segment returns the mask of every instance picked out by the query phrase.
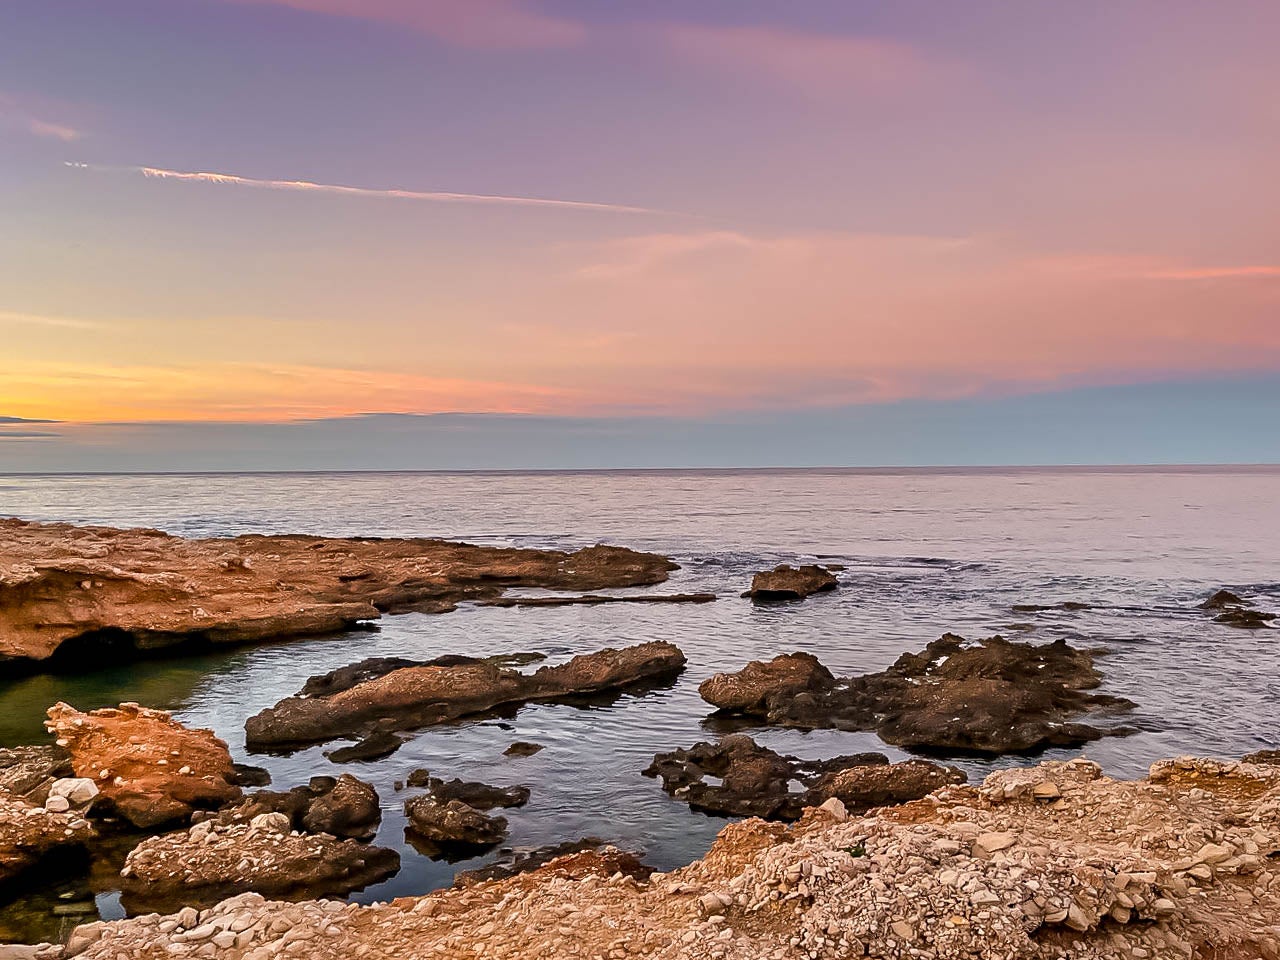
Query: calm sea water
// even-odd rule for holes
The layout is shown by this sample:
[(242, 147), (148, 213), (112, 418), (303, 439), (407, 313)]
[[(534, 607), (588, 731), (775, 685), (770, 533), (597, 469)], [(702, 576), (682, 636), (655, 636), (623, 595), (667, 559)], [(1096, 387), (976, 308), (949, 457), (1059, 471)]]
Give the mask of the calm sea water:
[[(377, 842), (400, 849), (404, 866), (395, 878), (354, 896), (361, 902), (430, 890), (492, 857), (452, 865), (426, 859), (404, 843), (402, 801), (392, 784), (420, 766), (440, 776), (531, 786), (529, 806), (509, 812), (512, 846), (535, 846), (593, 834), (645, 852), (651, 863), (667, 869), (700, 855), (725, 822), (692, 813), (639, 773), (655, 753), (710, 737), (696, 685), (709, 674), (784, 651), (809, 650), (838, 673), (875, 671), (949, 630), (973, 637), (1001, 633), (1043, 642), (1060, 637), (1103, 651), (1104, 691), (1137, 700), (1136, 736), (1102, 740), (1083, 751), (1117, 776), (1138, 776), (1158, 757), (1187, 753), (1230, 756), (1280, 744), (1280, 630), (1242, 631), (1211, 623), (1194, 605), (1221, 586), (1255, 596), (1263, 609), (1280, 609), (1280, 467), (1245, 468), (898, 471), (835, 470), (694, 472), (0, 477), (0, 516), (161, 528), (187, 537), (277, 532), (449, 537), (481, 543), (568, 548), (605, 541), (668, 554), (683, 566), (661, 591), (715, 591), (716, 604), (502, 609), (465, 607), (454, 614), (385, 617), (378, 631), (139, 664), (86, 676), (37, 677), (0, 683), (0, 743), (41, 742), (43, 710), (61, 698), (85, 710), (129, 699), (174, 710), (185, 723), (214, 728), (240, 760), (266, 766), (281, 789), (339, 770), (316, 747), (284, 758), (248, 755), (242, 727), (246, 717), (298, 690), (308, 676), (375, 654), (417, 657), (535, 651), (557, 661), (576, 653), (655, 639), (671, 640), (687, 653), (690, 668), (673, 687), (594, 708), (530, 705), (502, 726), (493, 720), (423, 730), (391, 758), (345, 768), (376, 785), (385, 816)], [(840, 591), (791, 605), (758, 607), (738, 597), (755, 571), (783, 560), (845, 563)], [(869, 734), (759, 730), (756, 738), (774, 748), (812, 758), (879, 748), (895, 759), (905, 755)], [(1013, 603), (1091, 602), (1088, 611), (1014, 614)], [(517, 738), (547, 746), (532, 758), (508, 759), (502, 751)], [(974, 777), (1026, 758), (958, 762)], [(109, 915), (118, 908), (103, 894), (98, 905)]]

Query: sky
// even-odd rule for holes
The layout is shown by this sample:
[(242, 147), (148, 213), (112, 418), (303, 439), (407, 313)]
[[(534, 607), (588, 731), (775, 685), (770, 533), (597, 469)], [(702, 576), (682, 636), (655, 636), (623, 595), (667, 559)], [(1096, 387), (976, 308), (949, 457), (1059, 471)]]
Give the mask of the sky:
[(1280, 8), (1270, 0), (1023, 0), (898, 0), (645, 0), (0, 0), (0, 470), (368, 468), (1116, 462), (1276, 462), (1280, 407)]

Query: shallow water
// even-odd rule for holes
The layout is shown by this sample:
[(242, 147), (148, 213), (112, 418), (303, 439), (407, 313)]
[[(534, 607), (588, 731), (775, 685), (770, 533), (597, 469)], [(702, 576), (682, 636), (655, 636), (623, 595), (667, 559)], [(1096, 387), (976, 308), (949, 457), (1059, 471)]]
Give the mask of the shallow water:
[[(451, 864), (429, 860), (404, 843), (401, 801), (392, 784), (423, 765), (439, 776), (532, 787), (530, 804), (508, 812), (511, 846), (540, 845), (593, 834), (645, 852), (649, 862), (666, 869), (699, 856), (725, 821), (691, 813), (638, 773), (655, 753), (709, 737), (696, 684), (711, 673), (784, 651), (808, 650), (838, 673), (875, 671), (949, 630), (976, 637), (1000, 632), (1044, 642), (1059, 637), (1105, 651), (1103, 691), (1138, 701), (1133, 737), (1104, 739), (1082, 751), (1117, 776), (1140, 776), (1153, 759), (1185, 752), (1229, 756), (1280, 744), (1280, 630), (1242, 631), (1215, 624), (1193, 606), (1220, 586), (1251, 595), (1263, 609), (1280, 609), (1280, 467), (1115, 470), (893, 471), (830, 470), (709, 472), (0, 477), (0, 516), (155, 527), (191, 537), (274, 532), (438, 536), (490, 543), (570, 548), (603, 540), (666, 553), (682, 565), (662, 592), (716, 591), (717, 603), (509, 609), (465, 607), (452, 614), (385, 617), (378, 631), (136, 664), (82, 676), (30, 677), (0, 685), (0, 743), (41, 742), (43, 709), (60, 698), (85, 710), (129, 699), (175, 710), (183, 722), (211, 727), (229, 742), (237, 759), (268, 767), (279, 790), (339, 770), (316, 747), (284, 758), (246, 754), (242, 726), (248, 716), (298, 689), (308, 676), (369, 656), (542, 652), (555, 662), (576, 653), (654, 639), (672, 640), (690, 657), (688, 671), (671, 687), (588, 708), (534, 704), (501, 721), (492, 719), (424, 730), (388, 759), (344, 766), (379, 789), (385, 818), (376, 842), (400, 849), (404, 863), (397, 877), (353, 896), (363, 902), (428, 891), (493, 857)], [(781, 561), (814, 560), (846, 564), (839, 591), (797, 604), (760, 607), (738, 598), (754, 571)], [(879, 749), (895, 759), (905, 755), (869, 734), (762, 730), (756, 739), (777, 749), (812, 757)], [(1014, 614), (1011, 604), (1091, 602), (1090, 611)], [(545, 744), (536, 756), (512, 760), (501, 753), (515, 739)], [(956, 761), (973, 776), (1026, 758)], [(97, 901), (106, 916), (119, 911), (109, 893)]]

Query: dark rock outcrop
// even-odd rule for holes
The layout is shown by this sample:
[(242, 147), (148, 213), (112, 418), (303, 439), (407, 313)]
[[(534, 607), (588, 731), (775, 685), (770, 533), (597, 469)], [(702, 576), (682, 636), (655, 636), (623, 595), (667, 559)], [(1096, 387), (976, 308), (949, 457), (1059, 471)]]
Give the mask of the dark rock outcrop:
[(184, 539), (153, 530), (46, 524), (0, 518), (0, 660), (36, 667), (57, 656), (82, 663), (95, 657), (135, 655), (184, 643), (223, 644), (332, 633), (397, 611), (446, 612), (462, 601), (496, 599), (509, 585), (578, 592), (659, 584), (678, 566), (663, 557), (603, 544), (571, 552), (492, 547), (425, 539), (335, 538), (251, 535), (228, 539)]
[(368, 762), (392, 755), (403, 745), (403, 740), (390, 732), (374, 732), (351, 746), (326, 751), (325, 756), (334, 763)]
[(428, 789), (433, 797), (443, 802), (458, 800), (480, 810), (487, 810), (497, 807), (509, 808), (523, 806), (529, 801), (531, 790), (526, 786), (499, 787), (477, 782), (470, 782), (457, 779), (447, 781), (431, 776), (427, 770), (414, 770), (406, 780), (410, 787), (422, 787)]
[(815, 565), (803, 565), (798, 567), (782, 564), (769, 571), (760, 572), (754, 576), (751, 588), (742, 595), (758, 601), (777, 601), (802, 599), (816, 593), (835, 590), (838, 584), (837, 577), (825, 568)]
[(504, 756), (519, 758), (532, 756), (545, 749), (544, 745), (523, 741), (515, 741), (503, 751)]
[[(804, 760), (762, 747), (745, 735), (730, 735), (715, 743), (700, 742), (691, 747), (657, 755), (643, 775), (662, 778), (663, 788), (675, 798), (686, 801), (692, 809), (729, 816), (751, 816), (788, 821), (798, 819), (806, 807), (817, 806), (834, 796), (851, 809), (864, 809), (918, 799), (943, 786), (965, 782), (965, 775), (954, 767), (944, 767), (918, 759), (892, 765), (880, 752), (841, 756), (826, 760)], [(719, 779), (718, 783), (708, 782), (707, 777)]]
[(875, 730), (886, 742), (910, 748), (991, 754), (1030, 751), (1049, 746), (1073, 746), (1122, 730), (1082, 724), (1078, 718), (1094, 710), (1129, 710), (1134, 704), (1121, 698), (1087, 694), (1102, 680), (1089, 653), (1071, 648), (1063, 641), (1037, 646), (994, 637), (972, 643), (948, 633), (918, 654), (905, 654), (886, 671), (837, 680), (807, 653), (779, 657), (769, 663), (754, 662), (738, 673), (713, 676), (699, 687), (703, 698), (721, 710), (756, 717), (774, 724), (811, 729)]
[(1276, 614), (1244, 608), (1228, 608), (1214, 618), (1214, 622), (1241, 629), (1265, 629), (1277, 618)]
[(340, 838), (368, 840), (375, 835), (381, 819), (378, 794), (372, 786), (349, 774), (344, 774), (337, 778), (322, 776), (312, 778), (308, 784), (284, 792), (263, 790), (251, 795), (219, 817), (226, 822), (249, 821), (262, 814), (279, 813), (288, 817), (291, 828), (312, 833), (324, 833)]
[(325, 696), (296, 695), (250, 718), (246, 724), (247, 742), (251, 749), (287, 748), (363, 733), (420, 727), (481, 713), (499, 706), (560, 699), (579, 694), (619, 692), (636, 685), (673, 679), (683, 668), (686, 658), (673, 644), (657, 641), (617, 650), (609, 649), (575, 657), (565, 663), (526, 674), (496, 665), (492, 661), (463, 659), (455, 665), (423, 664), (395, 669)]
[(0, 749), (0, 789), (18, 797), (42, 804), (50, 786), (56, 779), (72, 776), (73, 772), (69, 754), (62, 748), (55, 746), (32, 745)]
[(1202, 609), (1211, 610), (1221, 610), (1230, 607), (1246, 606), (1246, 602), (1239, 596), (1231, 591), (1223, 589), (1216, 592), (1198, 606)]

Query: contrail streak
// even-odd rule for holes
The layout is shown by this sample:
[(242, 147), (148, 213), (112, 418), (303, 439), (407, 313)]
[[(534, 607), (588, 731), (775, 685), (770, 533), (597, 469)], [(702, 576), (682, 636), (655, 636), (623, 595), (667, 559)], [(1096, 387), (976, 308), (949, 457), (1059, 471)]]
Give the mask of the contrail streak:
[(368, 188), (295, 180), (259, 179), (217, 172), (189, 172), (144, 166), (110, 167), (68, 161), (65, 166), (83, 169), (136, 173), (151, 179), (170, 180), (288, 191), (312, 192), (369, 198), (440, 202), (491, 204), (560, 208), (640, 214), (667, 214), (671, 212), (649, 208), (598, 202), (499, 195)]

